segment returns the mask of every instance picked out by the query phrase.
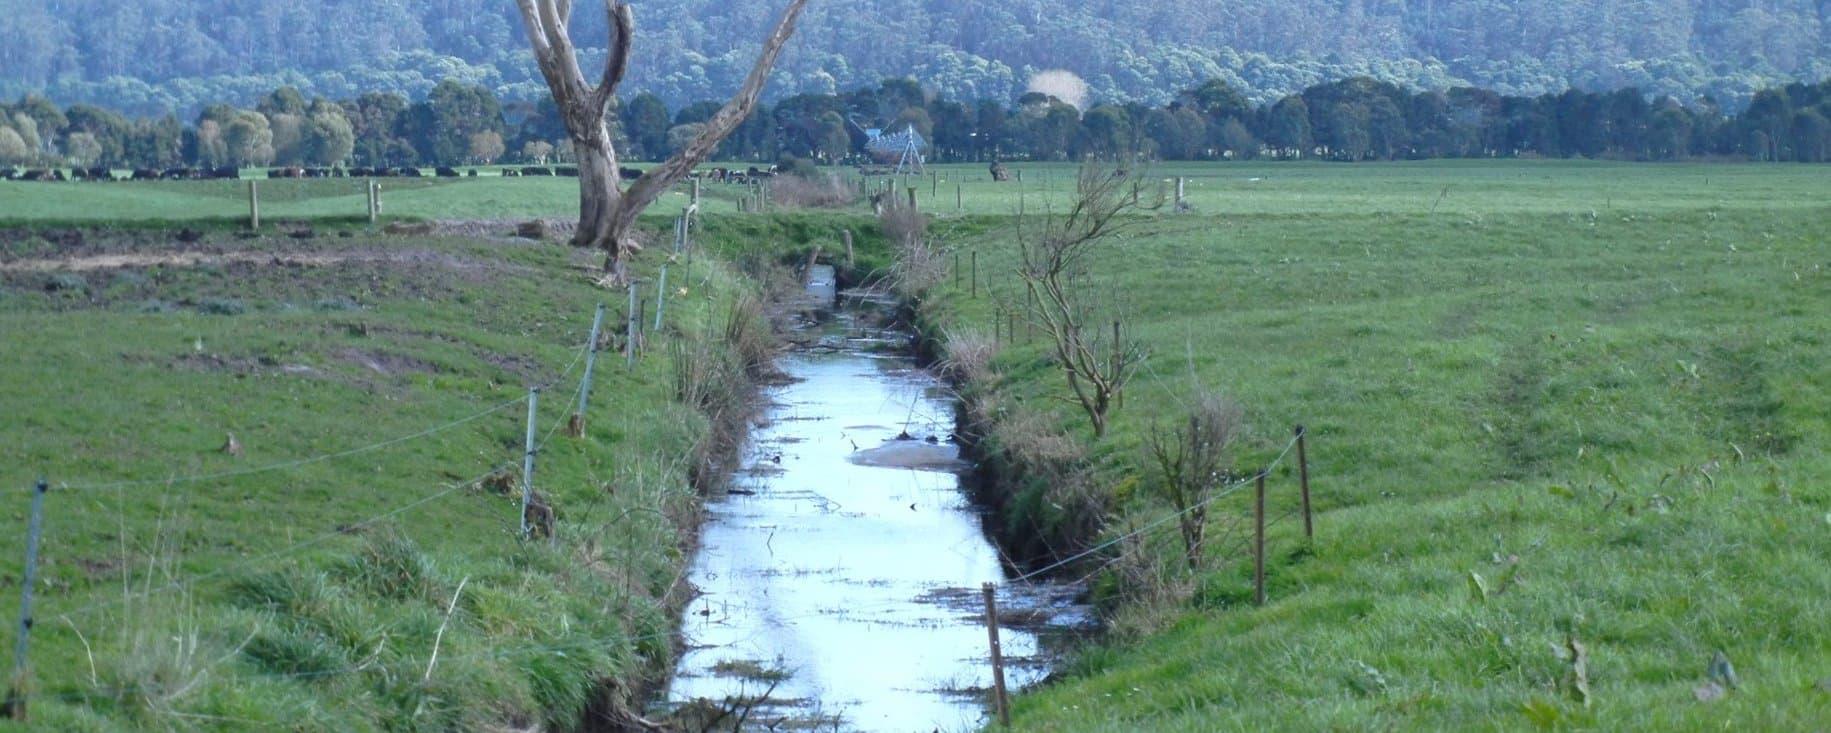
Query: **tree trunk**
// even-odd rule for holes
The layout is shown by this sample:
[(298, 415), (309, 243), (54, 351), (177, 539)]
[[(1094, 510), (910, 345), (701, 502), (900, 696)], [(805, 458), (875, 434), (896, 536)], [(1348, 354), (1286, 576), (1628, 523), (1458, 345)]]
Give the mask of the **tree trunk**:
[(624, 282), (626, 274), (625, 257), (636, 246), (618, 214), (622, 200), (617, 162), (604, 124), (600, 122), (582, 135), (575, 135), (574, 150), (579, 172), (580, 196), (580, 218), (572, 242), (574, 246), (602, 249), (606, 254), (604, 270), (611, 282)]
[(627, 283), (627, 256), (638, 249), (633, 234), (639, 213), (702, 162), (751, 112), (779, 52), (793, 32), (795, 21), (807, 0), (791, 0), (738, 92), (706, 122), (705, 129), (683, 150), (647, 172), (627, 189), (621, 187), (617, 156), (606, 122), (607, 112), (625, 72), (635, 29), (630, 5), (622, 0), (605, 0), (611, 30), (603, 75), (595, 87), (585, 80), (567, 30), (573, 0), (516, 0), (534, 55), (572, 139), (580, 178), (580, 220), (572, 243), (606, 250), (605, 283), (615, 285)]

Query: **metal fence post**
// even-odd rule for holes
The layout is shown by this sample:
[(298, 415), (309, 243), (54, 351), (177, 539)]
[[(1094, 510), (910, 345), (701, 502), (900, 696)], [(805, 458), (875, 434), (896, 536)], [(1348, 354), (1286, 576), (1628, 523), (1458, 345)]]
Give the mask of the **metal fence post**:
[(581, 384), (578, 408), (569, 422), (569, 432), (574, 437), (582, 436), (584, 425), (584, 417), (587, 407), (596, 358), (599, 348), (600, 327), (606, 308), (604, 303), (597, 304), (591, 329), (585, 368)]
[(260, 223), (260, 214), (258, 192), (258, 182), (254, 180), (248, 180), (248, 191), (250, 210), (250, 230), (258, 230)]
[(532, 476), (534, 471), (536, 450), (535, 441), (539, 387), (529, 389), (528, 410), (523, 471), (523, 486), (521, 512), (521, 538), (526, 540), (529, 536), (528, 511), (532, 498)]
[(660, 270), (658, 281), (658, 296), (653, 328), (653, 332), (659, 333), (663, 323), (663, 316), (666, 299), (666, 288), (668, 268), (664, 263)]
[(33, 595), (35, 586), (38, 549), (41, 533), (44, 497), (48, 491), (48, 482), (41, 478), (35, 485), (30, 516), (23, 578), (20, 622), (15, 654), (15, 673), (5, 706), (7, 714), (14, 720), (27, 720), (27, 700), (29, 692), (27, 662), (29, 634), (34, 622), (32, 614)]
[(638, 295), (633, 279), (628, 286), (629, 296), (626, 330), (626, 358), (627, 366), (633, 369), (639, 315), (637, 299)]

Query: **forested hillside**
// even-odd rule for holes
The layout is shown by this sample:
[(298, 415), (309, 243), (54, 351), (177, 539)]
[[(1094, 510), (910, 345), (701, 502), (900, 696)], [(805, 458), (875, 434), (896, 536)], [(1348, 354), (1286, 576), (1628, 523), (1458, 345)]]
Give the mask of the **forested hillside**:
[[(770, 90), (772, 97), (833, 92), (909, 75), (949, 99), (1012, 101), (1035, 71), (1063, 68), (1086, 78), (1094, 99), (1160, 103), (1209, 79), (1222, 79), (1260, 103), (1317, 84), (1362, 74), (1416, 89), (1471, 85), (1515, 95), (1631, 87), (1688, 101), (1711, 95), (1727, 109), (1739, 109), (1759, 88), (1831, 76), (1825, 21), (1831, 5), (1807, 0), (1514, 0), (1159, 0), (1142, 4), (1085, 0), (868, 0), (812, 4)], [(247, 103), (285, 84), (317, 96), (345, 98), (376, 90), (421, 98), (441, 80), (487, 85), (506, 101), (542, 95), (511, 0), (219, 0), (0, 0), (0, 99), (41, 92), (59, 103), (91, 102), (141, 115), (175, 111), (187, 117), (217, 102)], [(724, 96), (736, 86), (780, 0), (655, 0), (635, 3), (639, 41), (626, 90), (654, 92), (671, 106)], [(603, 43), (603, 13), (594, 4), (581, 4), (574, 32), (586, 48)]]

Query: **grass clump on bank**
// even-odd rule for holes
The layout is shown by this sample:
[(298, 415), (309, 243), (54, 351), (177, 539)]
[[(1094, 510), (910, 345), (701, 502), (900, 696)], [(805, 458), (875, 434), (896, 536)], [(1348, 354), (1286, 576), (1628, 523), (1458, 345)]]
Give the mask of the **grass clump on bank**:
[[(950, 283), (931, 310), (962, 347), (953, 360), (985, 375), (968, 388), (985, 426), (989, 467), (1002, 472), (1003, 526), (1021, 551), (1047, 559), (1113, 540), (1080, 567), (1112, 606), (1115, 635), (1086, 652), (1065, 680), (1019, 699), (1018, 728), (1034, 730), (1206, 730), (1240, 728), (1606, 729), (1803, 728), (1831, 718), (1831, 653), (1815, 630), (1831, 620), (1830, 500), (1824, 332), (1831, 291), (1817, 231), (1823, 189), (1793, 168), (1515, 163), (1308, 167), (1213, 166), (1187, 214), (1157, 216), (1092, 262), (1088, 287), (1152, 356), (1101, 440), (1094, 440), (1026, 313), (1013, 247), (996, 227), (950, 243), (978, 256), (980, 298)], [(1231, 473), (1244, 476), (1279, 459), (1296, 423), (1306, 424), (1318, 510), (1316, 541), (1303, 540), (1292, 460), (1277, 462), (1270, 476), (1269, 604), (1252, 607), (1249, 488), (1211, 504), (1200, 572), (1189, 570), (1173, 512), (1153, 488), (1146, 441), (1153, 419), (1187, 413), (1197, 385), (1216, 386), (1245, 413)], [(1733, 688), (1710, 673), (1719, 650), (1739, 674)]]

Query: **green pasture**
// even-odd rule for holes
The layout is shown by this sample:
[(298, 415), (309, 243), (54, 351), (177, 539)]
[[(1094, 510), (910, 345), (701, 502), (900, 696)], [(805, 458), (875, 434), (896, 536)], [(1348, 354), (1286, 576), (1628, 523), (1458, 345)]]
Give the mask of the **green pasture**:
[[(1252, 508), (1244, 491), (1216, 502), (1204, 571), (1179, 570), (1174, 525), (1139, 533), (1078, 568), (1113, 614), (1113, 634), (1081, 653), (1060, 681), (1017, 698), (1019, 730), (1815, 730), (1831, 720), (1831, 455), (1830, 178), (1808, 166), (1456, 161), (1360, 165), (1250, 163), (1158, 166), (1138, 174), (1186, 181), (1189, 211), (1144, 217), (1096, 254), (1083, 293), (1151, 351), (1104, 440), (1093, 442), (1033, 328), (1000, 329), (994, 398), (1074, 436), (1111, 514), (1097, 540), (1129, 536), (1169, 512), (1151, 493), (1141, 442), (1152, 418), (1174, 419), (1197, 382), (1241, 403), (1250, 427), (1233, 463), (1243, 473), (1277, 461), (1296, 423), (1308, 425), (1318, 537), (1302, 539), (1290, 456), (1271, 470), (1270, 603), (1254, 608), (1241, 528)], [(520, 460), (526, 386), (565, 374), (603, 291), (589, 283), (593, 254), (515, 240), (387, 236), (367, 226), (360, 180), (259, 181), (264, 221), (321, 222), (314, 240), (230, 231), (247, 214), (247, 182), (1, 183), (0, 358), (0, 503), (21, 539), (33, 479), (52, 479), (33, 659), (34, 723), (49, 729), (527, 729), (551, 711), (575, 711), (595, 674), (628, 670), (674, 623), (654, 591), (673, 579), (674, 524), (694, 509), (681, 460), (704, 432), (704, 417), (673, 402), (676, 370), (665, 343), (717, 341), (745, 275), (708, 257), (671, 263), (676, 328), (630, 370), (603, 359), (585, 439), (552, 438), (535, 481), (562, 514), (560, 549), (516, 542), (513, 498), (466, 487), (472, 478)], [(993, 183), (983, 165), (944, 166), (888, 184), (903, 195), (913, 186), (950, 271), (927, 307), (940, 332), (987, 335), (1024, 307), (1012, 260), (1017, 215), (1060, 210), (1073, 187), (1073, 166), (1008, 163), (1024, 180)], [(869, 207), (738, 213), (751, 188), (704, 184), (704, 251), (754, 270), (836, 248), (840, 227), (860, 234), (859, 271), (882, 268)], [(385, 218), (495, 221), (576, 212), (574, 179), (384, 179)], [(315, 256), (332, 265), (249, 261), (68, 271), (4, 270), (7, 263), (71, 256), (174, 251)], [(196, 481), (174, 481), (347, 452), (495, 409), (432, 435), (282, 470)], [(1007, 523), (1051, 522), (1052, 486), (1029, 483)], [(0, 548), (0, 617), (15, 612), (22, 547)], [(542, 434), (563, 418), (577, 370), (540, 397)], [(1710, 702), (1708, 667), (1719, 649), (1736, 666), (1738, 683)], [(120, 229), (77, 239), (31, 227), (72, 222)], [(657, 230), (687, 202), (683, 185), (650, 212)], [(166, 224), (208, 222), (202, 243), (179, 243)], [(667, 255), (651, 246), (636, 264), (650, 278)], [(239, 459), (217, 451), (232, 430), (245, 450)], [(1586, 651), (1582, 676), (1568, 658), (1572, 640)]]
[[(1205, 572), (1179, 570), (1174, 524), (1102, 552), (1097, 592), (1122, 602), (1113, 635), (1084, 654), (1065, 680), (1017, 700), (1020, 730), (1596, 730), (1813, 729), (1831, 718), (1831, 565), (1831, 457), (1824, 448), (1831, 437), (1831, 251), (1825, 244), (1831, 186), (1817, 169), (1755, 166), (1641, 166), (1522, 163), (1210, 168), (1193, 213), (1145, 220), (1095, 254), (1082, 292), (1101, 315), (1119, 320), (1153, 354), (1128, 391), (1108, 438), (1095, 443), (1032, 328), (1003, 329), (995, 393), (1010, 410), (1040, 410), (1084, 444), (1098, 484), (1116, 509), (1101, 537), (1117, 539), (1171, 512), (1151, 495), (1142, 438), (1152, 420), (1175, 420), (1197, 382), (1242, 404), (1251, 427), (1233, 465), (1245, 474), (1276, 461), (1298, 423), (1307, 425), (1318, 515), (1315, 542), (1302, 538), (1293, 455), (1275, 465), (1270, 480), (1269, 604), (1251, 605), (1250, 488), (1215, 503)], [(1007, 222), (972, 220), (954, 228), (957, 251), (978, 253), (980, 297), (947, 279), (937, 311), (951, 332), (987, 334), (1024, 308)], [(1717, 650), (1739, 670), (1738, 685), (1714, 702), (1698, 700)], [(1056, 487), (1031, 485), (1008, 523), (1047, 522)], [(1586, 649), (1583, 695), (1568, 652), (1571, 639)], [(1249, 185), (1235, 171), (1265, 172)]]
[[(561, 427), (575, 408), (594, 305), (608, 301), (607, 332), (624, 324), (623, 295), (593, 285), (594, 253), (507, 238), (392, 236), (351, 228), (302, 241), (272, 233), (249, 239), (216, 230), (189, 244), (162, 229), (6, 230), (0, 245), (0, 433), (0, 504), (9, 542), (0, 555), (0, 613), (16, 619), (32, 482), (49, 479), (30, 658), (30, 724), (0, 722), (3, 730), (466, 730), (574, 726), (603, 679), (634, 687), (671, 659), (680, 534), (697, 520), (697, 500), (687, 481), (708, 429), (705, 416), (677, 400), (676, 350), (705, 364), (720, 363), (733, 302), (751, 289), (744, 277), (707, 257), (672, 263), (665, 327), (629, 367), (615, 338), (599, 362), (583, 438), (569, 438)], [(539, 450), (535, 486), (557, 513), (559, 543), (520, 540), (520, 479), (530, 386), (543, 385), (536, 416)], [(249, 255), (242, 260), (53, 271), (7, 269), (18, 262), (118, 254)], [(112, 198), (124, 185), (71, 187), (92, 213), (118, 223), (154, 204)], [(210, 184), (146, 188), (204, 202)], [(663, 262), (657, 256), (635, 264), (650, 282)], [(233, 432), (241, 455), (221, 450)]]

